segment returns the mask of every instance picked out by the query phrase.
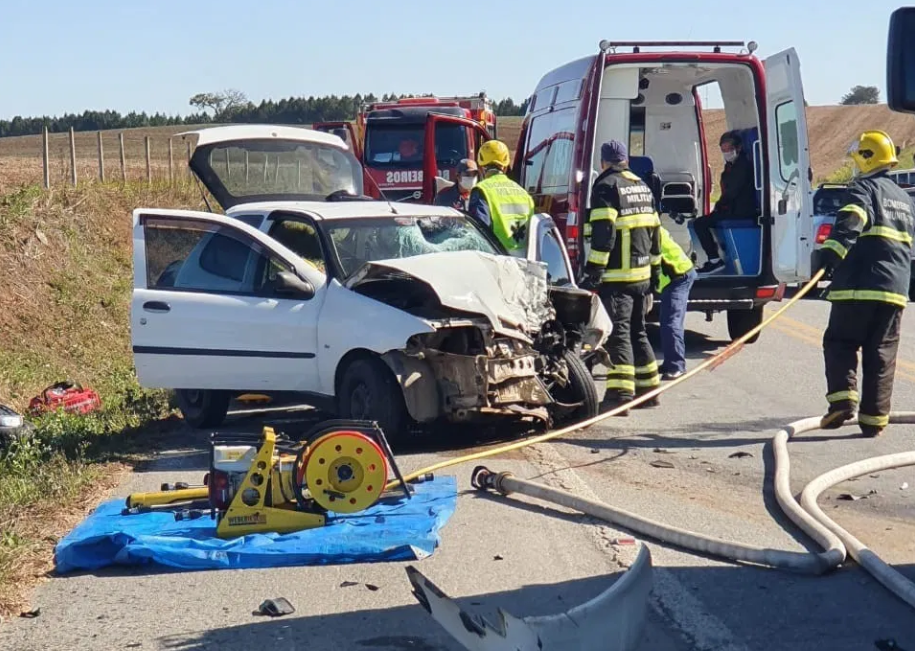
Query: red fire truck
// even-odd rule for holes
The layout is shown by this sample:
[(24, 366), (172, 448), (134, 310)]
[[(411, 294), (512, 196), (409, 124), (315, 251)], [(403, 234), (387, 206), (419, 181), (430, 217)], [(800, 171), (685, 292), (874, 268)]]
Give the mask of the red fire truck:
[[(389, 200), (423, 201), (423, 165), (426, 121), (430, 113), (464, 118), (482, 126), (491, 139), (496, 137), (496, 119), (492, 100), (482, 93), (475, 96), (461, 97), (409, 97), (394, 101), (364, 104), (360, 109), (355, 126), (349, 122), (329, 122), (313, 124), (314, 129), (334, 133), (346, 140), (371, 177)], [(477, 131), (457, 122), (440, 125), (435, 131), (435, 153), (438, 175), (448, 181), (454, 181), (458, 163), (463, 158), (474, 158), (480, 139)]]

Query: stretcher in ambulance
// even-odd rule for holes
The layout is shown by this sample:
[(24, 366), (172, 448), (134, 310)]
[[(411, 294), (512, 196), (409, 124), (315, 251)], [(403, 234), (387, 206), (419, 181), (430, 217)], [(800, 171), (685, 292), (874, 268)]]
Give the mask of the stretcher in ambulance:
[[(712, 230), (726, 267), (713, 274), (701, 275), (691, 291), (688, 310), (705, 312), (709, 321), (715, 313), (726, 311), (730, 337), (738, 338), (762, 321), (765, 303), (781, 299), (786, 285), (809, 280), (815, 238), (811, 186), (812, 179), (799, 59), (793, 48), (761, 60), (754, 56), (755, 42), (603, 42), (597, 54), (568, 63), (546, 74), (535, 89), (521, 130), (512, 170), (513, 178), (533, 195), (538, 211), (550, 213), (565, 235), (576, 270), (584, 264), (589, 251), (583, 227), (588, 212), (591, 186), (600, 171), (600, 144), (613, 138), (628, 143), (631, 169), (645, 180), (655, 195), (662, 223), (700, 267), (707, 259), (694, 232), (693, 222), (710, 213), (719, 193), (720, 157), (718, 138), (725, 130), (738, 132), (753, 169), (754, 213), (727, 218)], [(724, 124), (712, 124), (700, 98), (713, 86), (722, 100)], [(712, 162), (719, 170), (713, 175)]]

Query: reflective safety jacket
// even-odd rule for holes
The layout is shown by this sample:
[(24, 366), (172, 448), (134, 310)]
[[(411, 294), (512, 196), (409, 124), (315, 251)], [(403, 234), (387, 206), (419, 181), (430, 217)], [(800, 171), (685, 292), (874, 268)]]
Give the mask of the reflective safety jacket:
[(831, 301), (878, 301), (906, 307), (910, 280), (912, 247), (915, 228), (915, 207), (907, 194), (884, 172), (852, 181), (847, 189), (843, 207), (839, 211), (829, 238), (823, 244), (823, 254), (836, 256), (840, 261), (834, 270), (827, 297)]
[(622, 170), (608, 168), (596, 180), (592, 189), (590, 215), (584, 230), (585, 237), (590, 239), (590, 251), (585, 269), (588, 273), (601, 269), (601, 283), (635, 284), (650, 281), (653, 268), (660, 272), (660, 220), (654, 206), (654, 197), (649, 187), (636, 175), (627, 169)]
[(479, 182), (472, 190), (471, 208), (474, 202), (474, 195), (481, 195), (487, 206), (490, 226), (494, 234), (509, 251), (520, 248), (525, 240), (516, 236), (520, 229), (528, 224), (534, 213), (535, 207), (533, 200), (526, 190), (503, 174), (497, 173)]
[(683, 250), (670, 235), (668, 231), (664, 228), (660, 227), (661, 264), (660, 277), (658, 291), (662, 291), (671, 282), (671, 278), (676, 278), (684, 275), (694, 266), (692, 261)]

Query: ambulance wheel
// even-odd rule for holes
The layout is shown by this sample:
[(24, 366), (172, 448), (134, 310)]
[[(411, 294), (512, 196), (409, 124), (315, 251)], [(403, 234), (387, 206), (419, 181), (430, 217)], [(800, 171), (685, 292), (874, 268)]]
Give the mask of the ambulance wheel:
[[(759, 306), (748, 310), (728, 310), (727, 315), (728, 332), (732, 341), (738, 339), (763, 322), (763, 306)], [(750, 344), (755, 343), (758, 339), (760, 334), (758, 331), (744, 343)]]
[(376, 421), (390, 442), (402, 437), (406, 431), (408, 424), (407, 410), (401, 389), (393, 374), (383, 361), (374, 357), (361, 357), (350, 363), (344, 371), (337, 394), (339, 417), (344, 419)]
[(176, 391), (176, 401), (185, 421), (192, 427), (198, 429), (216, 427), (222, 424), (226, 417), (231, 397), (230, 393), (222, 391), (181, 389)]
[(582, 403), (573, 409), (558, 408), (554, 416), (557, 425), (562, 426), (586, 420), (598, 415), (600, 402), (594, 377), (580, 357), (571, 351), (567, 351), (562, 355), (568, 369), (569, 383), (566, 387), (555, 386), (550, 393), (556, 401), (564, 403)]

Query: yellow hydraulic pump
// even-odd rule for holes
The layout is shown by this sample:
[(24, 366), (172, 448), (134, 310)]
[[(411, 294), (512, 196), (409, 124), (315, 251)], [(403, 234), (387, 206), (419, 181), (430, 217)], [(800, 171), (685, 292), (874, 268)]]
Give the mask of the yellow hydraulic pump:
[[(202, 486), (166, 485), (158, 492), (132, 494), (127, 499), (125, 514), (143, 512), (158, 506), (171, 506), (181, 503), (207, 501), (211, 517), (217, 520), (217, 536), (227, 538), (254, 533), (272, 532), (283, 533), (324, 526), (327, 512), (353, 513), (367, 509), (377, 502), (387, 487), (399, 484), (408, 499), (410, 491), (400, 472), (383, 432), (375, 422), (335, 420), (324, 422), (307, 433), (301, 441), (291, 441), (267, 427), (259, 434), (211, 434), (210, 468)], [(186, 509), (175, 512), (176, 520), (201, 517), (207, 509)], [(393, 470), (396, 479), (389, 482), (388, 471)]]

